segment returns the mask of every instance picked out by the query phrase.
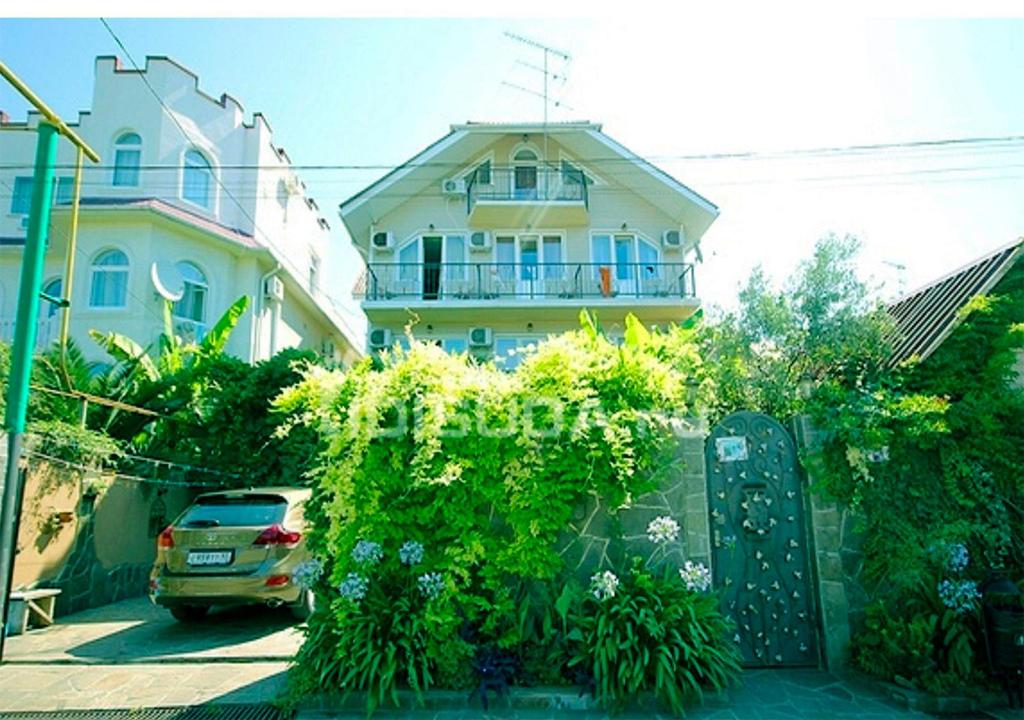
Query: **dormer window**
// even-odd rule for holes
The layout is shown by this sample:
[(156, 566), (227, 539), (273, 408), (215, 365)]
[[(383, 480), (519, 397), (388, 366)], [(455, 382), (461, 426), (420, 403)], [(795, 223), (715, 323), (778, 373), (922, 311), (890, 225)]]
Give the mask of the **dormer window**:
[(126, 187), (134, 187), (139, 185), (139, 180), (141, 157), (141, 138), (137, 133), (129, 132), (121, 135), (115, 144), (114, 169), (112, 182), (113, 186)]
[(536, 199), (538, 190), (538, 156), (533, 150), (525, 148), (516, 152), (513, 157), (514, 171), (513, 179), (514, 185), (514, 198), (519, 199)]
[(212, 172), (210, 164), (202, 154), (195, 150), (190, 150), (185, 153), (184, 160), (184, 168), (182, 186), (182, 197), (186, 200), (207, 209), (211, 208), (211, 202), (210, 187), (212, 179)]

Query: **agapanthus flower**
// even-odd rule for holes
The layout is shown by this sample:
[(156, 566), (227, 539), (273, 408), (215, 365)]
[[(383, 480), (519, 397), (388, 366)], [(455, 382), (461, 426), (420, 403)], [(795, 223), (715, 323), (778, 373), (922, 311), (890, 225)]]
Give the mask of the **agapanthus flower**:
[(383, 557), (383, 551), (380, 544), (372, 541), (364, 540), (359, 540), (355, 546), (351, 554), (356, 563), (362, 565), (366, 564), (375, 565), (379, 563)]
[(963, 572), (969, 564), (969, 553), (966, 545), (960, 543), (956, 543), (949, 546), (946, 566), (949, 571), (955, 573)]
[(976, 608), (976, 601), (980, 599), (981, 595), (977, 587), (977, 583), (973, 581), (960, 579), (955, 580), (945, 579), (937, 585), (938, 594), (944, 605), (961, 615), (968, 614)]
[(602, 601), (615, 596), (619, 585), (619, 580), (613, 572), (609, 571), (595, 574), (591, 578), (591, 592), (598, 601)]
[(678, 537), (680, 530), (679, 524), (674, 520), (667, 516), (661, 516), (651, 521), (647, 528), (647, 535), (649, 540), (655, 544), (662, 544), (675, 541)]
[(366, 578), (356, 573), (349, 573), (344, 580), (339, 586), (339, 592), (341, 596), (353, 602), (357, 602), (364, 598), (368, 589), (368, 582)]
[(712, 584), (712, 578), (710, 570), (701, 563), (694, 563), (687, 560), (679, 571), (680, 576), (688, 590), (695, 592), (704, 592), (710, 589)]
[(417, 580), (420, 592), (429, 599), (433, 599), (439, 596), (444, 588), (444, 578), (442, 573), (428, 573), (421, 575)]
[(424, 554), (424, 549), (423, 545), (415, 541), (408, 541), (403, 544), (399, 550), (399, 559), (402, 564), (410, 566), (418, 564), (423, 560)]
[(298, 564), (295, 568), (292, 574), (292, 580), (295, 585), (304, 590), (309, 590), (320, 580), (323, 575), (324, 569), (320, 559), (312, 558)]

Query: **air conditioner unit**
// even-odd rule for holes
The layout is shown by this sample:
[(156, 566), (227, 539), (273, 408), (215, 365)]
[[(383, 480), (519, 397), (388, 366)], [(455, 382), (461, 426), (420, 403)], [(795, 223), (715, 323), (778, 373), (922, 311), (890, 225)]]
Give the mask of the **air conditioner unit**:
[(493, 343), (493, 336), (491, 328), (483, 327), (474, 327), (469, 330), (469, 346), (477, 348), (490, 347)]
[(442, 190), (444, 195), (462, 195), (466, 194), (466, 180), (461, 178), (451, 178), (443, 180), (442, 184)]
[(388, 252), (392, 250), (394, 245), (394, 237), (392, 231), (377, 231), (372, 234), (371, 239), (371, 244), (374, 249), (380, 252)]
[(336, 352), (336, 346), (334, 342), (326, 338), (321, 345), (321, 356), (328, 359), (334, 359)]
[(392, 343), (392, 335), (391, 330), (384, 328), (374, 328), (369, 331), (369, 346), (371, 350), (381, 350), (389, 347)]
[(469, 247), (471, 251), (486, 251), (490, 249), (491, 245), (491, 234), (486, 231), (477, 231), (470, 234)]
[(683, 235), (681, 230), (667, 230), (663, 232), (662, 242), (665, 247), (677, 248), (682, 247)]
[(265, 298), (278, 301), (283, 301), (284, 297), (285, 289), (283, 281), (276, 275), (265, 280), (263, 290)]

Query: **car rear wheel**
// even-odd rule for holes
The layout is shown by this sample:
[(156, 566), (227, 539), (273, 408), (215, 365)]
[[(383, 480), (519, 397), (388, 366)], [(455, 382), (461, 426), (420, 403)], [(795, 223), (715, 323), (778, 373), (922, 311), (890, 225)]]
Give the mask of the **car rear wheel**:
[(177, 605), (170, 607), (170, 611), (173, 617), (180, 622), (188, 623), (197, 622), (203, 619), (210, 609), (207, 605)]
[(293, 617), (301, 621), (307, 620), (312, 613), (315, 607), (315, 596), (312, 590), (306, 590), (302, 591), (297, 601), (288, 607)]

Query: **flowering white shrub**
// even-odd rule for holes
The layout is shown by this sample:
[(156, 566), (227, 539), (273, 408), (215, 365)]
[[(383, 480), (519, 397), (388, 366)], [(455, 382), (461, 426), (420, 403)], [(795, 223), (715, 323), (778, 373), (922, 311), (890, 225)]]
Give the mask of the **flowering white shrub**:
[(292, 576), (292, 580), (295, 585), (304, 590), (308, 590), (313, 588), (323, 575), (324, 569), (320, 560), (314, 558), (301, 562), (294, 570)]
[(344, 580), (339, 586), (339, 592), (341, 596), (353, 602), (358, 602), (364, 598), (368, 589), (368, 582), (366, 578), (356, 573), (349, 573)]
[(352, 557), (358, 564), (365, 565), (375, 565), (379, 563), (383, 557), (383, 551), (380, 544), (372, 541), (364, 540), (359, 540), (352, 552)]
[(712, 582), (712, 578), (710, 570), (701, 563), (694, 563), (688, 560), (679, 571), (680, 576), (688, 590), (695, 592), (705, 592), (711, 588)]
[(647, 534), (648, 538), (652, 543), (660, 545), (670, 542), (674, 542), (678, 537), (680, 530), (679, 524), (674, 520), (667, 516), (661, 516), (651, 521), (647, 528)]
[(418, 584), (420, 592), (429, 599), (433, 599), (439, 596), (444, 588), (444, 576), (440, 573), (427, 573), (418, 577)]
[(598, 601), (602, 601), (615, 596), (619, 585), (619, 580), (615, 574), (610, 571), (605, 571), (602, 573), (597, 573), (591, 577), (591, 592)]
[(403, 544), (399, 550), (399, 558), (401, 563), (408, 566), (416, 565), (423, 560), (425, 550), (422, 544), (414, 541), (408, 541)]
[(969, 553), (967, 547), (961, 543), (955, 543), (949, 547), (946, 567), (950, 572), (959, 573), (966, 569), (969, 563)]
[(944, 605), (960, 615), (969, 614), (976, 606), (976, 601), (982, 598), (975, 581), (967, 580), (955, 580), (945, 579), (938, 584), (938, 594)]

